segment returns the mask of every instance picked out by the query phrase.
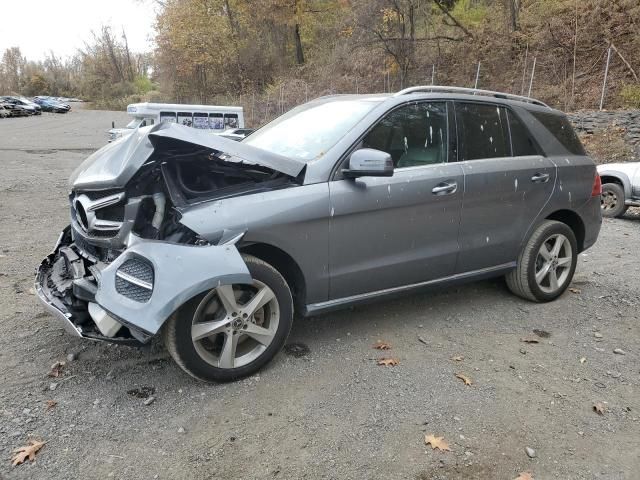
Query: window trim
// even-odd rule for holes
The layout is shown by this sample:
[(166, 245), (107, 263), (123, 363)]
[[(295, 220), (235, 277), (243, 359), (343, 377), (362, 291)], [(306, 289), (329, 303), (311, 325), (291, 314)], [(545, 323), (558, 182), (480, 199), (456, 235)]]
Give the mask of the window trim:
[[(399, 109), (411, 105), (427, 103), (444, 103), (447, 110), (447, 120), (448, 138), (447, 161), (434, 164), (419, 165), (399, 168), (394, 167), (394, 171), (404, 171), (408, 169), (427, 168), (425, 167), (439, 166), (450, 163), (455, 163), (450, 159), (455, 151), (457, 160), (457, 128), (453, 123), (453, 136), (452, 134), (451, 109), (452, 111), (453, 101), (449, 99), (425, 99), (423, 100), (415, 100), (409, 101), (393, 106), (380, 115), (358, 139), (348, 148), (345, 151), (334, 165), (329, 176), (329, 182), (342, 180), (346, 178), (341, 175), (341, 167), (354, 151), (358, 149), (363, 140), (379, 123), (383, 119), (390, 114)], [(452, 149), (452, 143), (455, 143), (455, 148)]]

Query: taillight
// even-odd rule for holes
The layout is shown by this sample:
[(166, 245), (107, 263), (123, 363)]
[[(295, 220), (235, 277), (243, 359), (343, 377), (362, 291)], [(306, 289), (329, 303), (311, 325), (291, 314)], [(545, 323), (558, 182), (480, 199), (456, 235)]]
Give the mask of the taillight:
[(595, 176), (591, 194), (592, 197), (600, 196), (602, 193), (602, 186), (600, 174), (596, 173)]

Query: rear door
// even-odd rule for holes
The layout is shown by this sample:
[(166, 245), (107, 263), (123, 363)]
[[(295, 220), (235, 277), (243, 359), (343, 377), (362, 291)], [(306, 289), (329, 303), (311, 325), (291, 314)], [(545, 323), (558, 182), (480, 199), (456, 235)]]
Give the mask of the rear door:
[(447, 162), (451, 151), (450, 143), (456, 136), (448, 132), (454, 118), (445, 102), (425, 102), (401, 106), (381, 119), (363, 139), (361, 146), (385, 151), (391, 154), (396, 168), (393, 177), (363, 177), (355, 179), (337, 179), (329, 183), (331, 204), (330, 232), (329, 236), (330, 298), (336, 299), (364, 293), (417, 283), (450, 275), (454, 272), (458, 250), (457, 240), (462, 200), (462, 169), (459, 164)]
[(512, 110), (506, 107), (486, 103), (456, 102), (456, 117), (459, 145), (459, 158), (465, 180), (460, 232), (460, 253), (456, 272), (461, 273), (501, 265), (515, 261), (525, 234), (551, 196), (556, 180), (556, 168), (551, 160), (543, 156), (532, 137), (522, 122)]

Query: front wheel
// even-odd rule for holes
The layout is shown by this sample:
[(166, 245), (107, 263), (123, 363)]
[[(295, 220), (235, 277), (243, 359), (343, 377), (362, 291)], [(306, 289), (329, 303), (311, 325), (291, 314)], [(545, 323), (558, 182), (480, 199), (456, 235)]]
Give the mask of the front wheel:
[(196, 378), (207, 381), (230, 381), (253, 374), (273, 358), (282, 348), (289, 334), (293, 319), (293, 303), (290, 289), (283, 277), (274, 267), (255, 257), (247, 255), (243, 257), (254, 283), (250, 285), (222, 285), (194, 298), (181, 307), (167, 322), (162, 333), (165, 345), (172, 357), (182, 369)]
[(566, 224), (556, 221), (545, 220), (532, 234), (519, 256), (516, 269), (506, 275), (507, 285), (513, 293), (523, 298), (537, 302), (547, 302), (553, 300), (562, 294), (569, 285), (573, 277), (577, 263), (578, 250), (574, 233)]

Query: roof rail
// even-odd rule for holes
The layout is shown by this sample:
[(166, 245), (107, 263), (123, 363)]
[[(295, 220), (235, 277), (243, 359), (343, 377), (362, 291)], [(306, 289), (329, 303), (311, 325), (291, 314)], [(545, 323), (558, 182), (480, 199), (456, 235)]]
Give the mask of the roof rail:
[(461, 93), (475, 95), (486, 96), (523, 102), (550, 108), (548, 105), (538, 100), (528, 97), (506, 93), (479, 89), (450, 86), (441, 86), (430, 85), (426, 86), (417, 86), (406, 88), (395, 93), (393, 97), (417, 92), (450, 93)]

